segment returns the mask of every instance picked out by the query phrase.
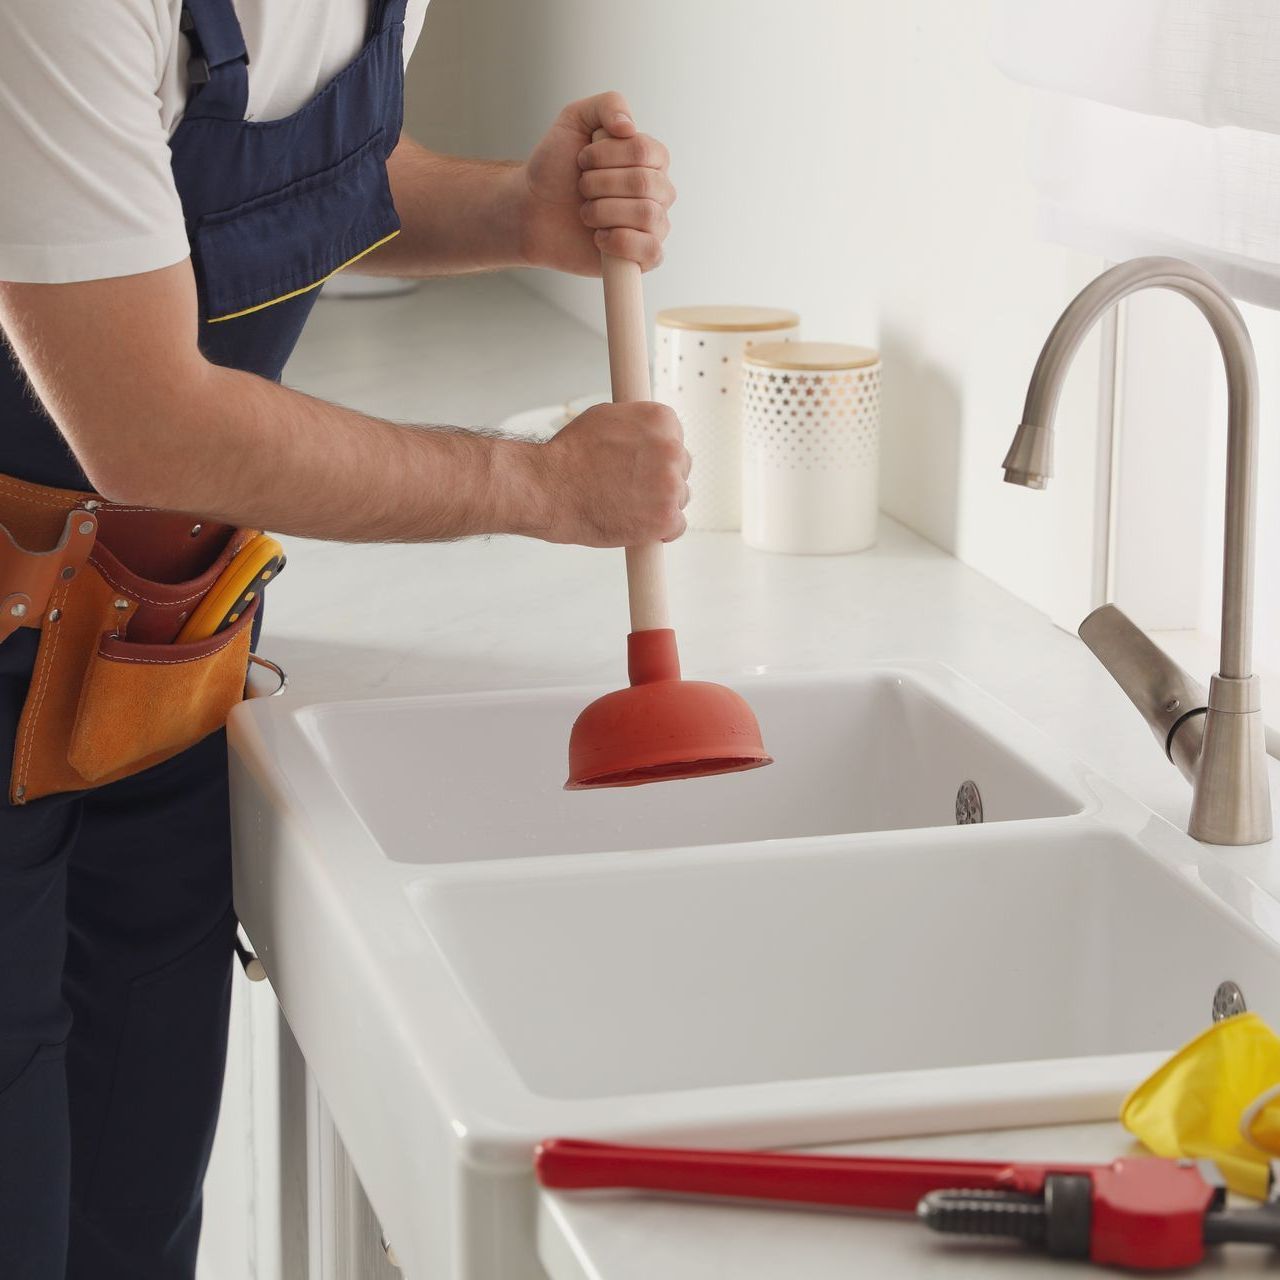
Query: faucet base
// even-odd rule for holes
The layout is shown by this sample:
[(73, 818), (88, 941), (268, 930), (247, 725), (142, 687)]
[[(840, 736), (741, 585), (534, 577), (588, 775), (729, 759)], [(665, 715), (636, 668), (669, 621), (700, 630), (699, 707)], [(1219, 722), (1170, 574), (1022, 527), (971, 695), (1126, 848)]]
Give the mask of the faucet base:
[(1204, 736), (1196, 771), (1192, 808), (1188, 831), (1193, 838), (1209, 843), (1236, 846), (1264, 843), (1273, 837), (1264, 725), (1260, 705), (1260, 684), (1256, 676), (1236, 680), (1215, 675), (1210, 682), (1209, 708), (1204, 717)]

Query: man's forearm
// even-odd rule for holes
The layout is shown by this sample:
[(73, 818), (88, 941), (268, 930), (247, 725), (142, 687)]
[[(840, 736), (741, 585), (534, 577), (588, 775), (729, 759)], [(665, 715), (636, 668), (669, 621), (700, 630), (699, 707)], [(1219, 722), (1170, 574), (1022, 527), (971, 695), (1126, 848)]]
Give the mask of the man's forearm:
[(520, 169), (515, 164), (453, 157), (432, 152), (403, 135), (388, 163), (388, 175), (402, 230), (398, 236), (358, 262), (353, 269), (364, 273), (420, 277), (468, 273), (523, 265)]
[(198, 351), (194, 276), (189, 260), (145, 274), (65, 285), (0, 284), (0, 323), (42, 403), (63, 433), (94, 488), (113, 501), (179, 510), (232, 523), (327, 539), (428, 541), (494, 532), (599, 546), (631, 545), (679, 535), (689, 462), (675, 414), (659, 405), (600, 405), (582, 414), (545, 445), (502, 439), (455, 429), (399, 426), (321, 401), (252, 374), (211, 364)]
[(232, 524), (268, 528), (278, 532), (340, 541), (413, 541), (442, 540), (486, 533), (543, 534), (550, 518), (539, 508), (546, 485), (540, 484), (538, 446), (455, 429), (405, 426), (382, 421), (321, 401), (250, 374), (208, 365), (201, 386), (189, 388), (178, 418), (160, 431), (120, 435), (98, 483), (111, 499), (189, 511)]

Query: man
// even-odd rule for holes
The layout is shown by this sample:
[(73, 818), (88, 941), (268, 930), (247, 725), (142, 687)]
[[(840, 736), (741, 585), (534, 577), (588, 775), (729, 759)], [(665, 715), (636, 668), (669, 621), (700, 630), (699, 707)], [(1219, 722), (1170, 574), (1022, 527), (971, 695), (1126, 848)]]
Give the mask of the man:
[(674, 416), (656, 405), (592, 408), (546, 445), (385, 423), (283, 388), (277, 379), (324, 278), (341, 268), (421, 276), (529, 265), (595, 275), (601, 249), (652, 266), (659, 261), (673, 195), (662, 145), (638, 132), (625, 100), (610, 92), (566, 106), (525, 164), (494, 164), (436, 156), (400, 133), (403, 62), (421, 27), (427, 0), (74, 0), (6, 0), (0, 18), (0, 321), (17, 360), (0, 378), (0, 642), (0, 764), (9, 803), (0, 802), (0, 1275), (7, 1280), (166, 1280), (193, 1275), (203, 1178), (221, 1089), (232, 942), (225, 743), (217, 727), (240, 691), (257, 608), (209, 640), (175, 643), (179, 627), (259, 529), (339, 540), (428, 540), (498, 532), (606, 547), (680, 535), (689, 461)]

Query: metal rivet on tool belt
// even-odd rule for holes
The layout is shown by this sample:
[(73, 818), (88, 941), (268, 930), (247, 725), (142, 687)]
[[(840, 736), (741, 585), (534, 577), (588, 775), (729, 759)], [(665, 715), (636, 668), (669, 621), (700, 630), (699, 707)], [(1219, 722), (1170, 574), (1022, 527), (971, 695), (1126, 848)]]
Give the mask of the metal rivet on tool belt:
[(87, 535), (93, 532), (96, 526), (94, 520), (83, 520), (78, 527), (78, 532), (83, 535)]
[(27, 610), (27, 605), (20, 602), (13, 605), (10, 610), (11, 616), (20, 618), (26, 616)]
[(98, 500), (88, 500), (83, 505), (85, 510), (96, 511), (101, 507), (102, 503)]
[(61, 609), (55, 608), (50, 611), (47, 619), (51, 622), (57, 622), (61, 616)]
[(130, 606), (130, 602), (122, 597), (118, 597), (113, 602), (113, 607), (119, 611), (126, 611)]
[(190, 537), (196, 537), (201, 534), (203, 527), (201, 523), (197, 523), (190, 529)]
[(63, 580), (69, 581), (76, 575), (76, 570), (73, 566), (68, 566), (63, 568), (60, 575)]

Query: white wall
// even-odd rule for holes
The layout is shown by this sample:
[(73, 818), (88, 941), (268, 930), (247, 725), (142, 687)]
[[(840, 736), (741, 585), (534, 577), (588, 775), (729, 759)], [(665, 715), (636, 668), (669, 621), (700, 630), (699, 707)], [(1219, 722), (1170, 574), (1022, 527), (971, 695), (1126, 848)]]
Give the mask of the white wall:
[[(424, 62), (411, 68), (414, 126), (443, 137), (455, 111), (470, 151), (514, 157), (525, 153), (564, 101), (610, 86), (628, 93), (642, 127), (669, 142), (680, 197), (667, 262), (649, 281), (650, 308), (693, 302), (758, 302), (799, 308), (809, 336), (878, 344), (887, 358), (883, 505), (929, 538), (1072, 625), (1090, 607), (1098, 383), (1096, 347), (1087, 348), (1064, 403), (1060, 478), (1046, 495), (1004, 487), (997, 469), (1019, 415), (1027, 377), (1040, 343), (1061, 307), (1101, 264), (1038, 242), (1025, 151), (1034, 96), (1005, 81), (987, 59), (985, 0), (649, 0), (643, 7), (591, 0), (433, 0), (423, 38), (426, 60), (438, 35), (464, 69), (455, 101)], [(535, 272), (528, 283), (592, 325), (600, 325), (598, 285)]]
[(480, 103), (467, 91), (471, 80), (467, 52), (470, 12), (469, 0), (430, 0), (422, 37), (413, 53), (405, 88), (405, 127), (410, 134), (425, 145), (452, 154), (466, 154), (476, 147), (476, 129), (473, 121)]

